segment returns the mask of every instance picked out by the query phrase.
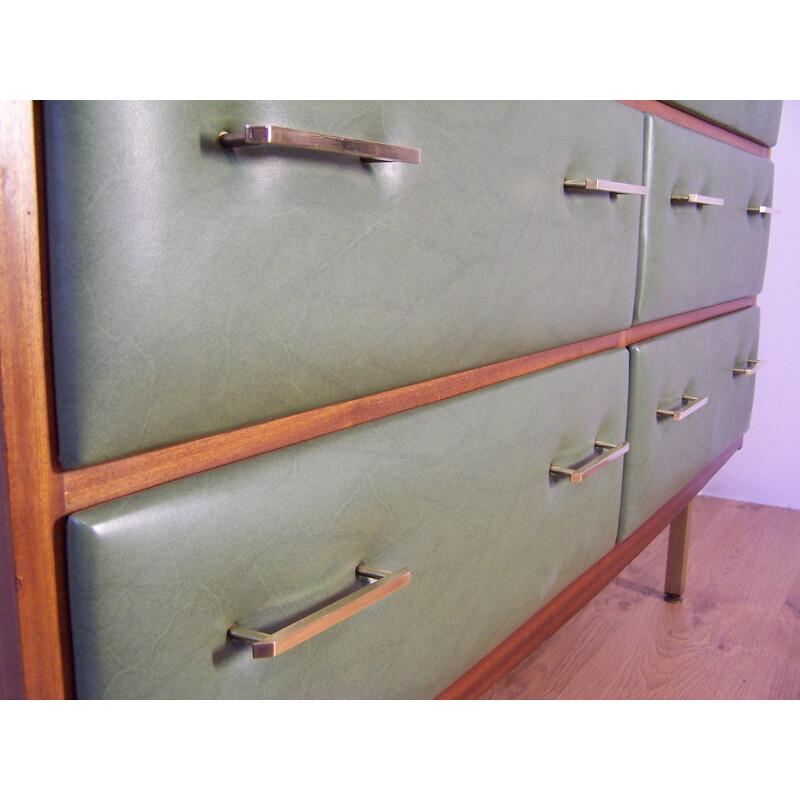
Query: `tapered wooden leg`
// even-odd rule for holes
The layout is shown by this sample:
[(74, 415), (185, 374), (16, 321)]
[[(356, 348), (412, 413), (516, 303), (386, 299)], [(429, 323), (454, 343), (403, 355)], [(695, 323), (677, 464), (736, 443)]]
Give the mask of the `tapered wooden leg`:
[(680, 602), (685, 586), (691, 515), (693, 503), (691, 501), (687, 506), (670, 524), (665, 585), (665, 599), (672, 602)]

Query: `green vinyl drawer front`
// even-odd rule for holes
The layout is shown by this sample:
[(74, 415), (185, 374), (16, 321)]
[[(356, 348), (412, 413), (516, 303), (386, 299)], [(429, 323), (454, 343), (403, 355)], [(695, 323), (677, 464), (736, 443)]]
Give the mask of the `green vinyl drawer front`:
[(623, 540), (748, 430), (753, 403), (755, 376), (758, 354), (759, 308), (751, 308), (661, 336), (630, 347), (630, 392), (627, 434), (631, 449), (626, 457), (619, 539)]
[[(54, 362), (59, 458), (64, 468), (76, 468), (402, 386), (629, 327), (633, 313), (641, 195), (565, 187), (565, 181), (642, 185), (643, 114), (614, 102), (308, 102), (50, 102), (43, 106)], [(248, 124), (265, 124), (420, 149), (421, 163), (365, 163), (354, 156), (269, 145), (221, 147), (220, 132), (242, 133)]]
[(759, 293), (763, 284), (771, 216), (774, 166), (770, 161), (647, 114), (645, 126), (645, 182), (649, 190), (643, 204), (635, 321), (641, 323)]
[[(551, 466), (577, 467), (598, 455), (594, 442), (624, 443), (629, 354), (617, 349), (158, 487), (72, 515), (67, 524), (68, 571), (77, 693), (82, 698), (434, 698), (610, 549), (616, 538), (624, 458), (617, 458), (579, 483), (550, 473)], [(359, 563), (390, 572), (410, 568), (410, 584), (274, 658), (253, 658), (249, 644), (231, 640), (226, 632), (232, 624), (271, 633), (357, 588), (355, 569)]]
[(673, 100), (668, 103), (772, 148), (777, 142), (783, 105), (782, 101), (758, 100)]

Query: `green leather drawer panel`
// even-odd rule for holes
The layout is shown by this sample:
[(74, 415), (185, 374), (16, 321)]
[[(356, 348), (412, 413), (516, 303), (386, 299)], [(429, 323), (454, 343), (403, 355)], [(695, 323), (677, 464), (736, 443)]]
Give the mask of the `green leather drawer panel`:
[[(598, 178), (641, 185), (643, 114), (614, 102), (317, 102), (57, 103), (44, 105), (57, 420), (61, 464), (73, 468), (358, 397), (626, 328), (632, 319), (641, 197), (563, 190), (563, 179)], [(346, 156), (254, 147), (223, 150), (216, 141), (220, 130), (241, 131), (245, 123), (265, 123), (419, 147), (421, 164), (366, 164)]]
[[(643, 205), (635, 322), (645, 322), (742, 297), (758, 294), (763, 284), (771, 216), (747, 212), (749, 207), (772, 206), (773, 165), (770, 161), (648, 115), (645, 124), (645, 173), (648, 192)], [(724, 199), (724, 206), (674, 202), (671, 197), (695, 194)]]
[[(616, 539), (623, 466), (621, 457), (579, 484), (549, 475), (550, 464), (572, 465), (592, 455), (594, 440), (623, 442), (627, 399), (628, 353), (618, 349), (397, 415), (136, 494), (70, 516), (67, 528), (68, 574), (78, 695), (82, 697), (281, 698), (432, 698), (442, 691), (606, 552)], [(411, 584), (275, 659), (254, 660), (248, 647), (225, 639), (230, 623), (270, 631), (352, 587), (357, 562), (388, 570), (410, 567)]]
[(782, 110), (783, 101), (755, 100), (676, 100), (666, 102), (737, 133), (770, 147), (774, 146), (777, 142)]
[[(627, 434), (631, 449), (626, 457), (619, 539), (623, 540), (744, 433), (748, 429), (753, 400), (755, 376), (733, 374), (733, 368), (745, 366), (746, 359), (757, 359), (759, 320), (759, 308), (751, 308), (630, 346), (630, 393)], [(684, 395), (708, 398), (708, 402), (680, 421), (659, 416), (656, 409), (678, 409)]]

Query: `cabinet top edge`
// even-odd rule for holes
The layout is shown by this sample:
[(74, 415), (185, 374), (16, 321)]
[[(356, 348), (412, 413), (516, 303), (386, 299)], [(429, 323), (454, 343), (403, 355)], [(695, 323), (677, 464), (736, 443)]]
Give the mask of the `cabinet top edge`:
[(620, 100), (621, 103), (709, 137), (738, 148), (754, 155), (769, 159), (771, 154), (771, 149), (766, 146), (695, 116), (685, 111), (660, 101), (650, 100)]

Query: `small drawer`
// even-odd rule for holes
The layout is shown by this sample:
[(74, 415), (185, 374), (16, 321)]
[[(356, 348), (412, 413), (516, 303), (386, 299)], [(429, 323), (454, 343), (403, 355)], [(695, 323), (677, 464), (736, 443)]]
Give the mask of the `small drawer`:
[(630, 392), (627, 435), (630, 447), (625, 466), (619, 539), (623, 540), (726, 449), (747, 431), (752, 408), (758, 343), (759, 308), (751, 308), (659, 337), (630, 347)]
[[(632, 317), (641, 203), (643, 114), (614, 102), (308, 102), (60, 103), (44, 104), (55, 382), (60, 462), (74, 468), (359, 397), (626, 328)], [(222, 148), (218, 133), (242, 131), (247, 123), (263, 123), (420, 148), (421, 163), (365, 163), (349, 155), (263, 145)]]
[(773, 165), (770, 161), (648, 115), (646, 122), (645, 173), (648, 193), (644, 201), (635, 318), (636, 323), (649, 321), (730, 300), (758, 294), (763, 286), (772, 207)]
[(769, 147), (774, 146), (777, 142), (782, 112), (782, 101), (755, 100), (676, 100), (666, 102), (699, 117), (714, 123)]
[[(585, 468), (587, 460), (607, 454), (594, 442), (624, 444), (628, 367), (628, 352), (619, 349), (360, 426), (150, 490), (72, 515), (67, 524), (68, 572), (77, 690), (81, 698), (426, 698), (438, 695), (612, 547), (616, 536), (624, 457), (615, 458), (582, 481), (550, 470)], [(409, 584), (274, 658), (254, 659), (249, 645), (226, 635), (231, 624), (272, 633), (359, 588), (354, 569), (359, 562), (392, 572), (409, 567)]]

